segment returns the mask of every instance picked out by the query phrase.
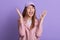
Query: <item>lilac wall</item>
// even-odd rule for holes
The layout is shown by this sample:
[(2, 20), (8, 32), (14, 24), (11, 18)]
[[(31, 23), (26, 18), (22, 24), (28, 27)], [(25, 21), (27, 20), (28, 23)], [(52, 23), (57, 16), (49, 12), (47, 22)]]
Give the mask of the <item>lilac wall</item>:
[[(18, 26), (17, 21), (18, 17), (15, 7), (16, 9), (16, 7), (20, 9), (21, 13), (22, 12), (26, 2), (25, 0), (0, 0), (0, 40), (18, 40)], [(41, 39), (42, 40), (60, 40), (60, 0), (37, 0), (39, 1), (35, 0), (32, 0), (35, 4), (37, 12), (37, 17), (39, 18), (40, 15), (43, 10), (46, 9), (48, 12), (44, 20), (43, 27), (43, 33)]]

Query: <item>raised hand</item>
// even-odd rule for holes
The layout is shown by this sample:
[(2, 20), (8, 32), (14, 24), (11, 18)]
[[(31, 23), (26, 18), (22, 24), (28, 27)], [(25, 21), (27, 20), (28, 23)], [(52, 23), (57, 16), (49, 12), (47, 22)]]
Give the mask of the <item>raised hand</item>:
[(47, 12), (48, 11), (44, 10), (41, 15), (40, 18), (40, 19), (44, 19), (47, 13)]
[(44, 10), (41, 15), (40, 18), (40, 24), (42, 24), (45, 17), (47, 13), (47, 12), (48, 11)]
[[(16, 10), (19, 16), (18, 23), (18, 27), (19, 31), (18, 31), (21, 38), (24, 38), (25, 33), (25, 29), (23, 21), (23, 17), (18, 8), (16, 8)], [(20, 40), (20, 38), (18, 39)]]
[(16, 10), (17, 11), (20, 18), (22, 17), (22, 15), (17, 7)]
[(42, 27), (43, 21), (47, 13), (47, 11), (45, 9), (40, 16), (39, 24), (39, 28), (37, 28), (37, 36), (38, 38), (40, 34), (41, 37), (43, 31)]
[(16, 8), (17, 14), (18, 12), (20, 22), (22, 23), (23, 21), (23, 17), (18, 8)]

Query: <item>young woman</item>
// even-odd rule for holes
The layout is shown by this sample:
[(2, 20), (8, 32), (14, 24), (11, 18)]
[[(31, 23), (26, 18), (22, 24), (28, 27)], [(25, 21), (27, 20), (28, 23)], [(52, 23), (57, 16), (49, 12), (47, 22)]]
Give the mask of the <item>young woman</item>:
[(22, 14), (20, 12), (18, 8), (16, 8), (17, 11), (19, 16), (18, 23), (19, 35), (19, 40), (38, 40), (40, 37), (42, 33), (42, 25), (44, 18), (46, 15), (46, 11), (43, 11), (41, 16), (40, 17), (39, 21), (36, 17), (36, 11), (35, 7), (33, 3), (31, 3), (26, 6), (25, 7)]

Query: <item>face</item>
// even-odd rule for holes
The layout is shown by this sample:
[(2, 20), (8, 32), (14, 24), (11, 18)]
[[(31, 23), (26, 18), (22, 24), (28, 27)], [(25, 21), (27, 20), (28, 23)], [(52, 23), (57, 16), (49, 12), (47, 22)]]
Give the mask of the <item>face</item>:
[(30, 18), (31, 17), (34, 15), (35, 10), (33, 6), (29, 5), (27, 8), (27, 14)]

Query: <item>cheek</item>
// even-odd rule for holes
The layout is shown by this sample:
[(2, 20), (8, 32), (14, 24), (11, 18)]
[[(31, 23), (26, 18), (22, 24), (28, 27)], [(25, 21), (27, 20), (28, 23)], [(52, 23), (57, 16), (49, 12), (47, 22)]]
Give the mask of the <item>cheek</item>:
[(30, 9), (27, 9), (27, 15), (29, 15)]
[(30, 9), (27, 9), (27, 13), (29, 13)]
[(35, 11), (33, 8), (32, 10), (33, 14)]

